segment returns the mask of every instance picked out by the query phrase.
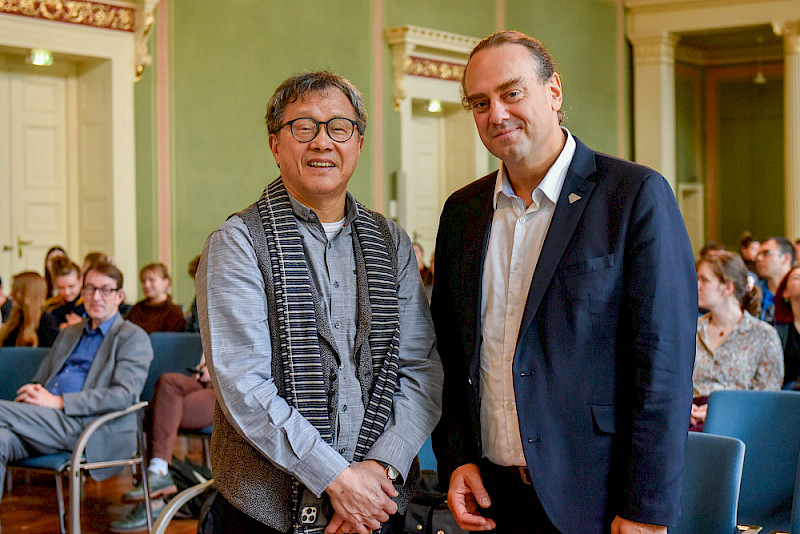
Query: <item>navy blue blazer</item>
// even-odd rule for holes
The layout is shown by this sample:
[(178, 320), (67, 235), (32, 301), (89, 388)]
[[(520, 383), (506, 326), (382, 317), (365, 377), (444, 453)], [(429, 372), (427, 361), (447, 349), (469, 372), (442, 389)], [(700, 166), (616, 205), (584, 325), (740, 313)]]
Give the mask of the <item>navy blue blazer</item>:
[[(552, 523), (563, 532), (606, 532), (615, 515), (646, 523), (674, 525), (679, 514), (680, 487), (692, 395), (692, 373), (695, 350), (697, 287), (693, 256), (685, 227), (671, 188), (660, 174), (643, 166), (592, 151), (576, 138), (577, 146), (538, 261), (528, 295), (513, 362), (514, 387), (523, 448), (535, 489)], [(457, 466), (480, 461), (479, 374), (481, 331), (481, 279), (493, 213), (494, 172), (453, 193), (443, 209), (436, 246), (436, 264), (432, 311), (445, 375), (442, 418), (432, 437), (442, 480), (446, 481)], [(581, 198), (570, 203), (572, 193)]]

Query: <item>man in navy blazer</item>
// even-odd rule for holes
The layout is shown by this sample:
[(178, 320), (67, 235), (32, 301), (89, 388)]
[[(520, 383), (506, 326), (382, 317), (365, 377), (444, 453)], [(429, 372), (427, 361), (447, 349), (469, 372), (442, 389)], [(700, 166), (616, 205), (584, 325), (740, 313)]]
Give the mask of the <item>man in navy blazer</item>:
[(562, 86), (549, 54), (537, 40), (516, 32), (501, 32), (484, 39), (471, 53), (462, 84), (465, 105), (472, 110), (477, 129), (487, 149), (503, 161), (501, 169), (452, 194), (443, 209), (437, 241), (432, 309), (445, 376), (442, 418), (432, 437), (442, 480), (449, 480), (448, 506), (463, 529), (505, 532), (664, 533), (678, 518), (684, 453), (691, 405), (697, 290), (692, 250), (673, 193), (663, 177), (651, 169), (592, 151), (561, 126)]

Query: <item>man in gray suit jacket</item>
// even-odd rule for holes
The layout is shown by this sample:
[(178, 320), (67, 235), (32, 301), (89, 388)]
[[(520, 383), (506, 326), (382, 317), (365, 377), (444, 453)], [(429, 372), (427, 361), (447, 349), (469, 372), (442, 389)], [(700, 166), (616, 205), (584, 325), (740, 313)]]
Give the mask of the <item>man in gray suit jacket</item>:
[[(153, 355), (149, 337), (141, 328), (123, 319), (117, 311), (125, 296), (122, 273), (114, 266), (105, 262), (86, 272), (82, 293), (85, 300), (87, 319), (62, 331), (31, 381), (18, 390), (15, 402), (0, 401), (0, 488), (3, 482), (7, 463), (33, 455), (72, 449), (84, 428), (94, 419), (106, 413), (124, 409), (137, 401), (143, 388)], [(136, 418), (132, 415), (114, 421), (98, 430), (87, 445), (86, 458), (88, 462), (104, 461), (132, 452), (135, 446)], [(118, 468), (93, 470), (92, 477), (101, 480), (112, 476)]]

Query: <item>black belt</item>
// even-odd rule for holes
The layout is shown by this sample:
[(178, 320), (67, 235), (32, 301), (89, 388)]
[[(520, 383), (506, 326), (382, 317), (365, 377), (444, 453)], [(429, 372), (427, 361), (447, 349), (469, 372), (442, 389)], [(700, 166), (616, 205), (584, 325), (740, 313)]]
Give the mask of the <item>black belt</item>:
[(485, 465), (490, 468), (503, 473), (521, 481), (524, 485), (532, 485), (530, 474), (527, 466), (504, 466), (496, 464), (484, 458), (483, 460)]

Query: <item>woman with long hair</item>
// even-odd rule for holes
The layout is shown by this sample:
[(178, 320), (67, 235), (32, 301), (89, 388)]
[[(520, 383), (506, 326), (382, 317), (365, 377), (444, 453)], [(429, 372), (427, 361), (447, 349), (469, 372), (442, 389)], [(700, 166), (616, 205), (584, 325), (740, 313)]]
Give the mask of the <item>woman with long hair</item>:
[(47, 347), (51, 346), (59, 331), (57, 320), (51, 314), (44, 311), (45, 307), (47, 286), (43, 277), (34, 271), (28, 271), (16, 275), (13, 279), (11, 294), (13, 306), (9, 319), (0, 329), (0, 343), (4, 346), (18, 346)]
[(698, 284), (699, 306), (709, 311), (698, 319), (696, 343), (696, 356), (693, 376), (694, 398), (691, 415), (691, 424), (696, 430), (704, 423), (707, 409), (706, 402), (711, 393), (718, 390), (780, 390), (783, 378), (783, 356), (778, 335), (772, 326), (754, 317), (760, 303), (758, 288), (747, 286), (747, 270), (741, 257), (728, 251), (713, 251), (700, 258), (696, 264)]

